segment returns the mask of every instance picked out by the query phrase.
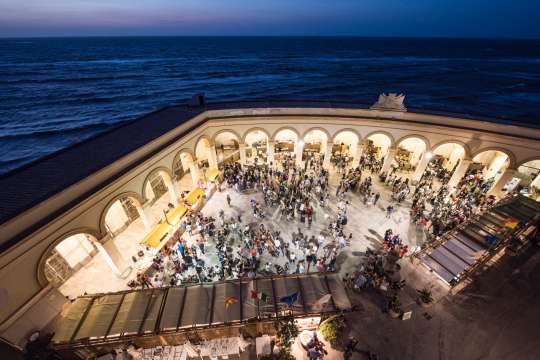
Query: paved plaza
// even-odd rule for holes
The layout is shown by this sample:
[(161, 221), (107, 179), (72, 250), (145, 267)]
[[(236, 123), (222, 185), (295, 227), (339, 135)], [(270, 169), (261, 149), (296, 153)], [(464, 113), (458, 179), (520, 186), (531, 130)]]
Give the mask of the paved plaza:
[[(371, 289), (348, 293), (358, 310), (346, 316), (348, 325), (343, 338), (353, 337), (359, 340), (359, 352), (353, 353), (352, 359), (367, 359), (366, 351), (376, 353), (379, 359), (441, 359), (538, 359), (538, 353), (533, 319), (540, 320), (540, 314), (535, 302), (537, 298), (540, 269), (540, 254), (529, 253), (524, 259), (504, 257), (491, 269), (458, 295), (450, 295), (447, 288), (424, 268), (414, 265), (407, 259), (401, 259), (401, 275), (408, 283), (400, 293), (403, 311), (412, 311), (411, 320), (393, 320), (383, 310), (385, 306), (384, 299), (378, 291)], [(426, 234), (422, 226), (411, 223), (409, 216), (410, 203), (406, 200), (402, 205), (392, 201), (389, 189), (379, 181), (377, 176), (364, 172), (363, 177), (373, 176), (373, 191), (380, 192), (381, 198), (376, 205), (364, 204), (359, 194), (349, 191), (345, 197), (350, 203), (347, 214), (349, 220), (345, 228), (346, 235), (353, 233), (351, 244), (339, 254), (337, 265), (341, 274), (354, 271), (362, 261), (366, 248), (379, 248), (386, 228), (400, 234), (404, 243), (413, 249), (425, 241)], [(314, 222), (310, 228), (296, 220), (290, 221), (281, 218), (277, 208), (265, 208), (264, 220), (254, 217), (250, 204), (252, 199), (264, 204), (261, 191), (253, 191), (242, 194), (224, 185), (221, 192), (216, 191), (201, 210), (204, 215), (217, 218), (221, 209), (225, 211), (225, 218), (241, 216), (242, 224), (261, 223), (273, 230), (280, 231), (284, 240), (290, 242), (292, 234), (300, 228), (304, 234), (317, 236), (329, 223), (337, 211), (335, 191), (341, 176), (332, 171), (330, 177), (330, 195), (328, 206), (323, 209), (316, 204)], [(145, 264), (130, 264), (130, 255), (137, 249), (144, 227), (139, 218), (113, 240), (128, 265), (126, 272), (120, 277), (110, 274), (106, 264), (98, 255), (62, 286), (61, 290), (70, 296), (76, 296), (83, 292), (103, 292), (127, 289), (127, 283)], [(431, 308), (418, 306), (416, 290), (425, 286), (431, 287), (436, 302)], [(215, 248), (209, 243), (206, 254), (208, 263), (217, 263)], [(327, 347), (329, 352), (325, 359), (343, 359), (343, 353)], [(284, 257), (275, 258), (265, 254), (261, 262), (270, 261), (274, 264), (285, 261)], [(385, 208), (390, 203), (394, 203), (395, 212), (387, 219)], [(299, 358), (306, 358), (301, 348), (293, 347), (294, 353)], [(230, 208), (225, 200), (228, 194), (232, 200)], [(103, 273), (109, 273), (107, 282), (102, 280)], [(184, 234), (188, 242), (196, 240)], [(167, 201), (165, 196), (158, 201)]]
[[(410, 222), (409, 210), (410, 204), (407, 200), (400, 204), (392, 201), (390, 189), (378, 181), (378, 176), (365, 171), (362, 177), (373, 176), (373, 191), (381, 193), (381, 197), (376, 205), (364, 204), (359, 194), (347, 191), (346, 199), (349, 203), (347, 214), (349, 220), (344, 231), (346, 236), (352, 233), (352, 240), (348, 246), (340, 252), (337, 262), (341, 273), (353, 272), (360, 262), (362, 253), (368, 248), (375, 249), (380, 246), (385, 230), (390, 229), (396, 234), (400, 234), (404, 243), (411, 249), (421, 245), (425, 239), (425, 232), (423, 227)], [(224, 211), (226, 219), (240, 215), (243, 227), (247, 224), (263, 224), (273, 231), (280, 231), (283, 239), (290, 243), (290, 247), (296, 254), (299, 259), (306, 256), (291, 243), (292, 235), (300, 229), (309, 239), (312, 235), (316, 237), (330, 224), (337, 211), (336, 187), (339, 183), (340, 175), (331, 170), (330, 180), (329, 200), (324, 208), (314, 204), (314, 222), (310, 228), (296, 219), (291, 221), (281, 217), (281, 213), (277, 207), (265, 207), (265, 217), (261, 219), (254, 216), (249, 202), (253, 199), (264, 205), (262, 192), (253, 190), (244, 193), (240, 193), (224, 184), (221, 192), (216, 191), (201, 210), (204, 216), (218, 218), (220, 210)], [(115, 258), (121, 272), (120, 276), (111, 273), (109, 266), (99, 254), (96, 256), (62, 285), (60, 291), (71, 298), (87, 293), (98, 293), (125, 290), (129, 281), (135, 277), (137, 273), (150, 265), (148, 261), (133, 262), (131, 258), (140, 249), (138, 245), (145, 233), (145, 229), (141, 219), (137, 219), (106, 245), (108, 250), (117, 253)], [(207, 266), (218, 263), (217, 254), (214, 243), (208, 242), (206, 248), (205, 258)], [(283, 266), (286, 259), (283, 255), (277, 258), (264, 254), (261, 260), (263, 266), (267, 262)], [(156, 219), (162, 217), (156, 209), (160, 208), (159, 204), (155, 204), (149, 209), (150, 217)], [(395, 209), (390, 218), (386, 218), (386, 208), (390, 202), (395, 205)], [(190, 244), (196, 242), (196, 236), (191, 237), (185, 232), (183, 237)], [(166, 194), (157, 201), (165, 204), (169, 199)], [(228, 194), (232, 200), (230, 208), (225, 200)], [(187, 175), (182, 179), (181, 184), (186, 184)], [(103, 274), (107, 274), (107, 281), (102, 281)], [(238, 241), (234, 246), (240, 246)]]

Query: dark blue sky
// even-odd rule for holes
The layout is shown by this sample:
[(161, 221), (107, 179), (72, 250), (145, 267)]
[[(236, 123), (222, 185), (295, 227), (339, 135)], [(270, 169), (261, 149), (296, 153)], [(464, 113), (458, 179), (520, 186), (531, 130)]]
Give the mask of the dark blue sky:
[(0, 37), (37, 36), (148, 35), (340, 35), (363, 36), (430, 36), (459, 37), (526, 38), (540, 38), (540, 0), (215, 0), (0, 0)]

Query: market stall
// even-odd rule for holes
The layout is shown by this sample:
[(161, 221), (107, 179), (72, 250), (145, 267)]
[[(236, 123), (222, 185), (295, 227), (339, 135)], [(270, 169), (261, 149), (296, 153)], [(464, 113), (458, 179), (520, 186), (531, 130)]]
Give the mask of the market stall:
[(184, 205), (180, 204), (177, 207), (165, 214), (167, 220), (158, 224), (144, 237), (140, 244), (149, 246), (155, 249), (160, 249), (167, 241), (170, 236), (169, 235), (174, 231), (173, 227), (180, 223), (181, 220), (188, 210)]

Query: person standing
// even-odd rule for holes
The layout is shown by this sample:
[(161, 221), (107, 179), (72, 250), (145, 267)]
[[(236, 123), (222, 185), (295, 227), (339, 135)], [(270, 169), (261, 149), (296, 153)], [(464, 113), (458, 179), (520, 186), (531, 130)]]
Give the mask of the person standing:
[(228, 206), (231, 207), (231, 198), (229, 194), (227, 194), (226, 199)]
[(387, 214), (386, 212), (386, 218), (390, 218), (394, 209), (392, 205), (388, 205), (387, 209), (386, 210)]
[(380, 193), (378, 191), (374, 196), (373, 205), (377, 205), (376, 204), (380, 197)]

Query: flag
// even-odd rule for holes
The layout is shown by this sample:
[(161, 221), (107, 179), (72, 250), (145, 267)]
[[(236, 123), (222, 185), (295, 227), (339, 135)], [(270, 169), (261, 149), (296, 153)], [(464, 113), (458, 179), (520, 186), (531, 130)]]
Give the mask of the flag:
[(493, 235), (486, 235), (485, 238), (486, 242), (491, 246), (497, 243), (497, 237)]
[(509, 218), (504, 221), (504, 226), (509, 229), (513, 229), (518, 226), (518, 222), (517, 220), (512, 218)]
[(268, 300), (268, 296), (266, 293), (262, 292), (258, 292), (254, 290), (251, 290), (251, 298), (254, 299), (261, 300), (266, 302)]
[(315, 311), (321, 311), (324, 306), (331, 298), (332, 295), (331, 294), (328, 294), (324, 295), (313, 304), (312, 307)]
[(235, 296), (230, 296), (225, 299), (225, 307), (227, 308), (231, 305), (235, 304), (238, 300)]
[(285, 303), (290, 307), (298, 300), (298, 292), (293, 293), (293, 294), (280, 298), (280, 302), (284, 302)]

